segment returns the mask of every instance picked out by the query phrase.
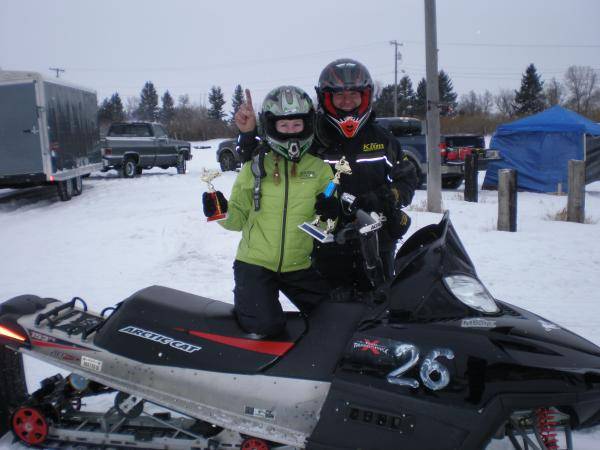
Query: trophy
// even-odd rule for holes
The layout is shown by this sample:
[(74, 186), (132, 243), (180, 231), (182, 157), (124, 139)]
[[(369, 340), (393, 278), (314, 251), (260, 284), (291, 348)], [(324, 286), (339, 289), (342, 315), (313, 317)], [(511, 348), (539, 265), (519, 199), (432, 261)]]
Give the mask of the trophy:
[(215, 221), (222, 220), (226, 218), (227, 214), (222, 212), (221, 206), (218, 199), (215, 188), (212, 183), (214, 179), (221, 175), (220, 171), (214, 170), (209, 170), (204, 167), (202, 173), (200, 177), (202, 181), (206, 182), (208, 186), (208, 194), (213, 200), (216, 207), (215, 213), (211, 216), (207, 217), (207, 221)]
[[(321, 219), (318, 214), (313, 222), (305, 222), (297, 226), (300, 227), (299, 228), (313, 237), (323, 243), (328, 243), (333, 242), (334, 237), (332, 232), (335, 226), (335, 222), (331, 219), (327, 219), (325, 228), (320, 227)], [(335, 174), (332, 180), (328, 184), (323, 194), (327, 198), (331, 197), (335, 192), (340, 182), (341, 175), (352, 173), (350, 165), (344, 155), (335, 165)]]

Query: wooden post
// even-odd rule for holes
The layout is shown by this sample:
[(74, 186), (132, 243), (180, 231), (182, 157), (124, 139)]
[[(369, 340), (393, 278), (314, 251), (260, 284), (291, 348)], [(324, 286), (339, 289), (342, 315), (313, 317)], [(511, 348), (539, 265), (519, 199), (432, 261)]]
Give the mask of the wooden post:
[(464, 200), (470, 202), (478, 202), (478, 153), (471, 153), (466, 156), (465, 161), (465, 181)]
[(567, 220), (573, 222), (584, 223), (585, 219), (585, 162), (578, 160), (569, 160), (568, 165), (568, 192), (567, 215)]
[(513, 169), (502, 169), (498, 171), (499, 178), (498, 185), (498, 218), (497, 229), (500, 231), (506, 231), (515, 232), (517, 229), (517, 172)]

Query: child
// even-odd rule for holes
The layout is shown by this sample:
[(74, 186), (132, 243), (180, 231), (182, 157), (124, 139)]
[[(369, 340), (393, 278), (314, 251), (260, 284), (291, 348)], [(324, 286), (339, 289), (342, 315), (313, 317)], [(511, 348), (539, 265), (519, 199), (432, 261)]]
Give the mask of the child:
[[(227, 218), (219, 223), (225, 228), (234, 231), (243, 231), (233, 268), (235, 282), (234, 295), (235, 311), (239, 323), (246, 332), (263, 336), (276, 336), (285, 327), (285, 316), (278, 300), (280, 290), (304, 313), (308, 313), (319, 303), (328, 297), (329, 285), (311, 267), (312, 238), (297, 227), (300, 223), (313, 220), (317, 209), (323, 220), (337, 218), (339, 202), (333, 197), (325, 198), (322, 194), (333, 175), (331, 168), (324, 161), (307, 153), (313, 142), (315, 111), (309, 96), (301, 89), (291, 86), (283, 86), (270, 91), (263, 103), (260, 118), (262, 133), (261, 150), (254, 159), (244, 164), (234, 184), (229, 202), (217, 191), (223, 212), (227, 212)], [(203, 198), (204, 212), (209, 217), (216, 209), (213, 198), (205, 194)]]

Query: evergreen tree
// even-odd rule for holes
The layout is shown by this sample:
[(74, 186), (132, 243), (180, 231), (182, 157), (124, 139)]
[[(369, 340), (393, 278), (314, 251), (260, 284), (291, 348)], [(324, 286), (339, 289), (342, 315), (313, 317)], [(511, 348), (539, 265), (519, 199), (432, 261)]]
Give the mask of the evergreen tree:
[(417, 85), (417, 89), (414, 104), (414, 112), (417, 117), (424, 118), (426, 114), (427, 108), (427, 103), (426, 82), (425, 78), (422, 78)]
[(244, 95), (242, 87), (238, 84), (235, 89), (232, 98), (232, 104), (231, 119), (232, 123), (234, 121), (234, 117), (240, 107), (244, 101)]
[(122, 121), (125, 119), (125, 113), (122, 101), (118, 93), (114, 93), (110, 98), (105, 98), (99, 108), (98, 115), (98, 121), (107, 123)]
[(220, 87), (213, 86), (210, 91), (208, 100), (209, 100), (210, 107), (208, 110), (208, 117), (213, 119), (220, 120), (225, 116), (223, 109), (225, 103), (224, 96)]
[(373, 109), (378, 117), (389, 117), (393, 116), (394, 110), (393, 96), (394, 92), (394, 85), (392, 84), (386, 86), (382, 88), (380, 93), (376, 100), (373, 103)]
[(410, 116), (413, 112), (415, 100), (415, 94), (410, 77), (405, 75), (401, 79), (398, 85), (398, 116)]
[(515, 92), (515, 103), (514, 108), (517, 115), (527, 115), (536, 113), (544, 110), (544, 106), (543, 83), (540, 78), (534, 65), (530, 63), (522, 77), (520, 90)]
[(111, 122), (112, 120), (112, 115), (110, 101), (108, 98), (105, 98), (99, 107), (98, 112), (98, 118), (99, 122)]
[(440, 116), (446, 116), (451, 115), (455, 111), (457, 104), (457, 95), (453, 89), (453, 84), (448, 74), (447, 74), (442, 70), (440, 70), (438, 75), (439, 83), (439, 90), (440, 112)]
[(171, 95), (167, 89), (161, 98), (162, 106), (159, 117), (162, 123), (168, 125), (174, 117), (175, 113), (174, 101)]
[(136, 115), (141, 120), (150, 121), (154, 121), (158, 120), (159, 109), (158, 106), (158, 95), (152, 82), (149, 81), (145, 83), (140, 95), (140, 103)]
[(111, 120), (114, 122), (122, 121), (125, 120), (126, 115), (122, 101), (117, 91), (111, 97), (110, 104), (111, 102), (112, 116)]

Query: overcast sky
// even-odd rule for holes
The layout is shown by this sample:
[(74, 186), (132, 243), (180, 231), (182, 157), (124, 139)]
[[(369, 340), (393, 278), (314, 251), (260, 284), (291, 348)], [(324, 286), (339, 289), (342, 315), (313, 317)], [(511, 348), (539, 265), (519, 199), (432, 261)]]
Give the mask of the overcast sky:
[[(355, 0), (333, 1), (319, 0), (283, 1), (173, 0), (101, 0), (0, 0), (0, 68), (7, 70), (35, 70), (52, 77), (49, 67), (65, 68), (64, 79), (96, 89), (100, 100), (116, 91), (125, 99), (139, 93), (145, 81), (152, 80), (161, 96), (167, 88), (175, 97), (187, 92), (194, 103), (205, 102), (211, 85), (221, 86), (228, 101), (236, 84), (251, 88), (257, 104), (268, 90), (282, 84), (295, 84), (314, 94), (313, 88), (324, 65), (338, 57), (352, 57), (362, 62), (369, 68), (374, 79), (385, 85), (394, 81), (394, 47), (388, 43), (393, 39), (403, 43), (399, 68), (411, 77), (414, 87), (425, 74), (424, 25), (423, 0)], [(529, 63), (534, 62), (545, 81), (555, 77), (560, 80), (569, 65), (588, 65), (600, 71), (600, 0), (437, 0), (439, 67), (449, 74), (459, 95), (472, 89), (479, 93), (487, 89), (495, 93), (502, 88), (518, 89), (521, 75)]]

